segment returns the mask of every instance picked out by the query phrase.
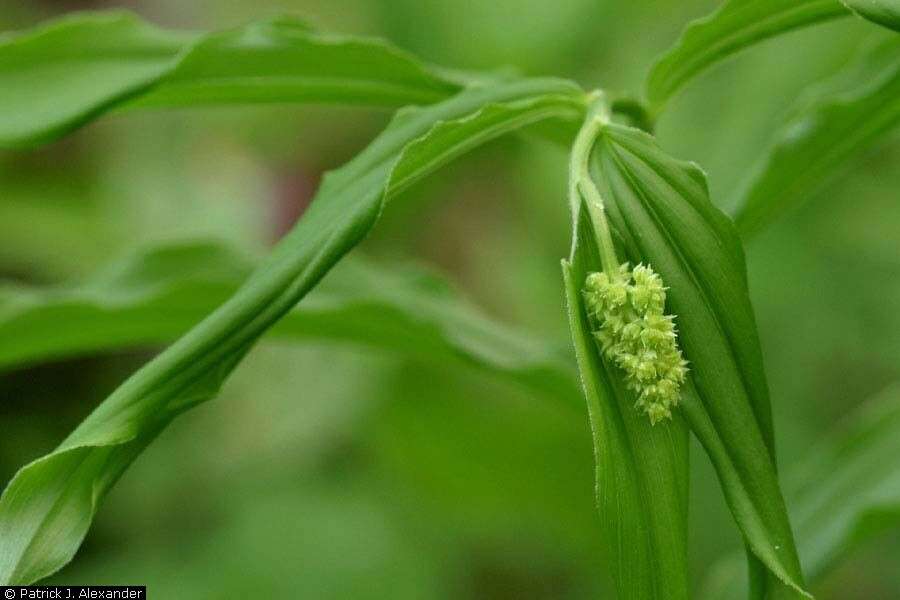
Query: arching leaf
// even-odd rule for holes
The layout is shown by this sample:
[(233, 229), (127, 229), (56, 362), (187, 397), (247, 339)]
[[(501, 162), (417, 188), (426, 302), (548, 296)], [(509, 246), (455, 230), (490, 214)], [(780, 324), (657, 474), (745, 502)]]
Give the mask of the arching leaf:
[(712, 65), (756, 43), (798, 28), (848, 14), (848, 10), (837, 0), (728, 0), (713, 13), (689, 24), (673, 47), (659, 58), (650, 72), (647, 83), (647, 96), (651, 103), (659, 108), (693, 77)]
[(784, 213), (808, 199), (840, 173), (843, 164), (872, 145), (895, 128), (900, 119), (900, 41), (893, 39), (877, 47), (835, 78), (821, 86), (777, 133), (773, 142), (741, 193), (734, 208), (735, 220), (743, 236), (751, 236)]
[[(22, 286), (0, 287), (0, 339), (16, 340), (0, 347), (0, 370), (92, 352), (168, 343), (179, 337), (233, 294), (252, 269), (252, 262), (226, 246), (211, 242), (182, 242), (147, 248), (114, 263), (81, 285), (46, 289)], [(495, 322), (463, 300), (439, 276), (412, 265), (390, 268), (358, 259), (343, 261), (309, 296), (265, 335), (287, 341), (326, 340), (360, 343), (416, 356), (440, 364), (451, 360), (499, 374), (561, 401), (577, 400), (579, 395), (575, 373), (567, 355), (558, 346)]]
[(236, 29), (207, 35), (161, 30), (126, 12), (101, 13), (77, 13), (25, 32), (0, 37), (0, 147), (24, 146), (49, 141), (113, 109), (128, 107), (176, 107), (200, 105), (293, 102), (348, 103), (388, 107), (437, 102), (462, 88), (456, 79), (379, 40), (317, 33), (297, 19), (283, 17), (252, 23)]
[(404, 110), (376, 140), (342, 168), (328, 175), (303, 218), (229, 300), (120, 386), (51, 453), (21, 468), (0, 497), (0, 584), (26, 584), (48, 576), (68, 562), (76, 552), (104, 496), (124, 470), (174, 417), (198, 403), (210, 399), (257, 339), (292, 309), (348, 251), (363, 239), (376, 222), (387, 198), (468, 149), (502, 134), (548, 118), (578, 119), (584, 107), (583, 93), (573, 84), (557, 80), (525, 80), (471, 90), (428, 108)]

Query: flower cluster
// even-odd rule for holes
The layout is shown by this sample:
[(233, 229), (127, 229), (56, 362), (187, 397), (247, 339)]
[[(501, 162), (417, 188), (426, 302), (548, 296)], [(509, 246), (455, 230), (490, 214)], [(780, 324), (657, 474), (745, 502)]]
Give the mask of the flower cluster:
[(639, 264), (632, 270), (625, 263), (613, 278), (602, 272), (594, 272), (587, 275), (584, 296), (589, 315), (597, 329), (594, 333), (606, 357), (625, 372), (627, 386), (637, 394), (636, 407), (645, 412), (653, 424), (671, 416), (671, 408), (678, 404), (680, 387), (685, 379), (687, 368), (678, 345), (673, 316), (664, 314), (666, 293), (660, 277), (650, 267)]

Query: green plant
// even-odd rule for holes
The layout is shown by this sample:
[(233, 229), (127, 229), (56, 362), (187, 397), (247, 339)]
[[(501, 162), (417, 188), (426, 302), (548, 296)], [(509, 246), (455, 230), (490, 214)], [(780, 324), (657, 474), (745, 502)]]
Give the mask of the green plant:
[[(566, 356), (545, 342), (494, 323), (422, 276), (354, 262), (316, 286), (368, 234), (393, 197), (447, 163), (491, 139), (522, 130), (571, 148), (569, 199), (573, 227), (571, 253), (562, 263), (570, 326), (595, 447), (598, 509), (620, 598), (688, 598), (688, 435), (693, 432), (714, 466), (724, 495), (747, 549), (749, 594), (755, 598), (809, 597), (798, 547), (815, 544), (812, 576), (845, 551), (847, 533), (812, 542), (794, 536), (776, 470), (773, 420), (739, 233), (752, 234), (798, 201), (849, 156), (871, 143), (900, 119), (897, 41), (889, 38), (797, 112), (737, 200), (734, 222), (711, 203), (705, 175), (697, 165), (670, 158), (652, 136), (652, 126), (673, 94), (702, 69), (751, 44), (792, 29), (856, 12), (874, 22), (900, 30), (896, 2), (733, 0), (709, 17), (690, 25), (676, 46), (657, 62), (647, 81), (646, 102), (586, 90), (567, 80), (452, 71), (434, 67), (380, 41), (322, 34), (289, 17), (206, 35), (162, 31), (124, 13), (79, 14), (4, 40), (0, 49), (0, 144), (16, 148), (50, 141), (109, 111), (267, 102), (350, 103), (399, 109), (389, 125), (361, 154), (325, 178), (313, 203), (291, 232), (252, 271), (245, 259), (215, 246), (161, 248), (133, 257), (77, 288), (50, 292), (10, 287), (0, 298), (0, 332), (17, 342), (0, 348), (0, 364), (11, 365), (141, 341), (174, 342), (117, 389), (52, 452), (20, 469), (0, 498), (0, 583), (31, 583), (54, 573), (74, 557), (104, 496), (130, 464), (177, 415), (211, 398), (255, 343), (266, 333), (291, 338), (313, 336), (398, 347), (396, 331), (411, 333), (435, 362), (457, 359), (524, 383), (550, 399), (568, 397), (576, 379)], [(866, 533), (896, 522), (898, 495), (894, 489), (827, 514), (807, 508), (801, 525), (834, 518), (844, 533), (875, 504), (886, 516)], [(849, 434), (879, 444), (891, 443), (864, 426)], [(837, 465), (861, 459), (859, 452), (834, 451)], [(896, 429), (894, 410), (876, 417)], [(837, 494), (807, 502), (837, 503)], [(51, 333), (64, 322), (71, 334)]]

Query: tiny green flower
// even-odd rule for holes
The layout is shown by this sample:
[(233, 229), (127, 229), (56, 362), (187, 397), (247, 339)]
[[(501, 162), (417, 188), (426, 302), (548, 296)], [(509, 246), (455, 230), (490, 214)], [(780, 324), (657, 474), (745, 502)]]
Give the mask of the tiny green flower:
[(594, 334), (605, 356), (624, 372), (627, 386), (637, 394), (636, 407), (646, 413), (653, 424), (671, 416), (671, 409), (678, 404), (681, 386), (685, 380), (687, 365), (678, 346), (673, 316), (664, 314), (666, 290), (660, 278), (649, 265), (638, 264), (632, 271), (626, 263), (612, 279), (604, 272), (594, 272), (587, 275), (584, 292), (585, 303), (592, 322), (596, 327)]
[(664, 314), (666, 289), (659, 275), (648, 265), (639, 264), (632, 269), (618, 260), (601, 193), (591, 178), (589, 159), (596, 139), (610, 118), (607, 102), (600, 92), (594, 95), (584, 124), (576, 137), (570, 158), (569, 193), (571, 206), (588, 209), (603, 271), (589, 273), (586, 277), (583, 294), (593, 333), (604, 357), (624, 372), (627, 387), (636, 394), (636, 408), (647, 414), (652, 424), (671, 417), (671, 410), (678, 404), (681, 386), (685, 380), (687, 365), (678, 346), (673, 316)]

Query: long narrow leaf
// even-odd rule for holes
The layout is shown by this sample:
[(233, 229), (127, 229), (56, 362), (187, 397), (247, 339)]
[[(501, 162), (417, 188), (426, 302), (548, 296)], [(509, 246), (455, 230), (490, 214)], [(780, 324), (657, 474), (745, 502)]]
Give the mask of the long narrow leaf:
[(893, 38), (878, 47), (822, 87), (810, 102), (783, 126), (735, 204), (735, 220), (743, 236), (751, 236), (787, 211), (803, 202), (841, 172), (841, 166), (851, 158), (873, 145), (900, 122), (900, 42)]
[[(649, 262), (669, 288), (667, 309), (675, 315), (681, 347), (690, 365), (690, 375), (682, 395), (681, 413), (705, 449), (717, 471), (724, 494), (754, 560), (754, 591), (764, 597), (794, 597), (805, 594), (802, 574), (775, 467), (773, 431), (768, 392), (753, 312), (749, 301), (743, 252), (732, 223), (710, 203), (704, 174), (695, 165), (674, 160), (661, 151), (650, 135), (611, 123), (605, 127), (596, 150), (596, 173), (612, 224), (619, 235), (628, 260)], [(760, 563), (768, 570), (768, 576), (761, 577)]]
[(471, 90), (429, 108), (404, 110), (368, 148), (342, 168), (327, 176), (307, 213), (248, 280), (225, 304), (131, 377), (105, 401), (54, 451), (19, 470), (0, 498), (0, 583), (29, 583), (53, 573), (69, 561), (78, 548), (105, 493), (148, 443), (179, 413), (214, 396), (224, 380), (261, 335), (289, 311), (373, 227), (386, 199), (471, 147), (525, 125), (551, 118), (578, 118), (584, 107), (583, 93), (574, 85), (556, 80), (527, 80)]
[(426, 65), (408, 54), (379, 39), (319, 33), (294, 18), (282, 17), (250, 24), (235, 30), (210, 34), (200, 39), (187, 50), (173, 69), (145, 94), (131, 100), (127, 106), (184, 106), (233, 103), (337, 102), (392, 107), (410, 104), (429, 104), (443, 99), (459, 90), (460, 86), (448, 73)]
[[(233, 294), (251, 270), (251, 262), (220, 243), (171, 243), (147, 249), (118, 261), (79, 286), (46, 289), (21, 286), (0, 287), (0, 339), (9, 341), (0, 346), (0, 370), (86, 353), (166, 343), (178, 338)], [(502, 375), (562, 401), (579, 398), (575, 373), (566, 355), (552, 344), (496, 323), (463, 301), (439, 277), (417, 267), (389, 268), (358, 260), (342, 262), (310, 295), (267, 333), (267, 337), (286, 340), (318, 339), (362, 343), (399, 352), (415, 352), (417, 358), (439, 363), (455, 360)]]
[(0, 38), (0, 147), (28, 145), (51, 140), (110, 110), (124, 106), (186, 106), (210, 104), (293, 102), (350, 103), (389, 107), (437, 102), (461, 89), (456, 79), (379, 40), (318, 34), (296, 19), (284, 17), (249, 24), (231, 31), (205, 35), (161, 30), (125, 12), (74, 14), (30, 31)]
[(848, 14), (848, 10), (837, 0), (728, 0), (715, 12), (688, 25), (675, 45), (658, 59), (648, 77), (646, 94), (650, 102), (658, 108), (692, 78), (710, 66), (751, 45), (788, 31)]
[(596, 347), (582, 300), (582, 289), (588, 272), (601, 270), (599, 256), (585, 213), (581, 211), (570, 258), (562, 263), (570, 325), (590, 419), (595, 451), (597, 503), (619, 598), (633, 600), (676, 600), (689, 598), (687, 567), (688, 447), (686, 423), (678, 414), (672, 421), (652, 426), (647, 418), (634, 408), (635, 399), (611, 366), (604, 363)]

